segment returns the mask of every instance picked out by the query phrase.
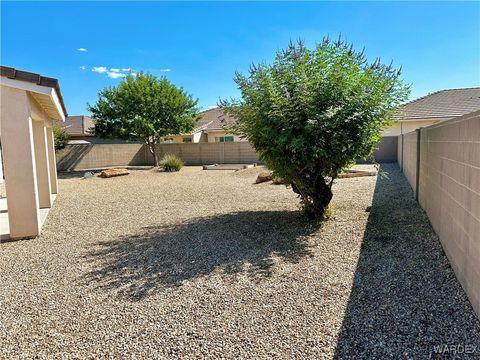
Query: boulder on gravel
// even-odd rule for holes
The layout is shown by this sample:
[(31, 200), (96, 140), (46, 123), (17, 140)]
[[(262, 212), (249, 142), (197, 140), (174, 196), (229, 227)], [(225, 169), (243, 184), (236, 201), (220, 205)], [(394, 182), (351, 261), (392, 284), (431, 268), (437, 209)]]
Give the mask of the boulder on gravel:
[(374, 171), (370, 171), (354, 170), (347, 170), (347, 171), (338, 175), (337, 178), (341, 179), (342, 178), (351, 178), (355, 177), (372, 176), (376, 176), (378, 172)]
[(284, 179), (280, 177), (276, 176), (277, 177), (273, 177), (272, 182), (275, 185), (285, 184)]
[(126, 169), (114, 168), (112, 168), (110, 169), (103, 170), (99, 176), (100, 177), (104, 178), (108, 178), (113, 177), (127, 175), (131, 173)]
[(265, 182), (272, 180), (272, 173), (270, 172), (263, 172), (259, 174), (258, 174), (257, 178), (255, 182), (255, 184), (257, 184)]

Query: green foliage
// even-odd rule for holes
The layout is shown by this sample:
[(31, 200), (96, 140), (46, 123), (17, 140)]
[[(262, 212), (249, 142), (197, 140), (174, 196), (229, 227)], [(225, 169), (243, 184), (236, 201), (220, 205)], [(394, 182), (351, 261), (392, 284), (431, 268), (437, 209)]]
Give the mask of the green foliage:
[(69, 136), (67, 132), (63, 129), (57, 125), (54, 125), (53, 128), (54, 139), (54, 143), (55, 151), (61, 150), (61, 149), (65, 148), (68, 143), (69, 139)]
[(198, 118), (197, 100), (183, 90), (170, 83), (165, 77), (158, 78), (150, 74), (139, 73), (135, 76), (127, 76), (118, 86), (105, 88), (99, 92), (99, 98), (94, 106), (87, 105), (95, 120), (94, 135), (103, 138), (118, 138), (128, 140), (139, 140), (146, 143), (155, 160), (155, 166), (158, 163), (154, 149), (155, 145), (159, 143), (162, 137), (170, 135), (190, 132), (195, 125)]
[(392, 124), (393, 113), (399, 105), (407, 99), (409, 88), (402, 83), (399, 70), (381, 63), (378, 59), (369, 64), (362, 52), (355, 51), (352, 45), (340, 39), (334, 43), (326, 38), (312, 50), (305, 48), (302, 42), (290, 43), (287, 49), (277, 53), (272, 65), (263, 64), (251, 66), (248, 75), (237, 73), (235, 79), (241, 94), (241, 99), (220, 102), (224, 111), (236, 117), (240, 121), (234, 130), (248, 139), (266, 165), (286, 181), (299, 196), (307, 215), (313, 218), (321, 218), (332, 197), (331, 189), (333, 181), (340, 172), (354, 163), (357, 158), (369, 158), (381, 136), (382, 129)]
[(183, 161), (178, 157), (172, 154), (165, 154), (160, 163), (160, 166), (165, 170), (163, 171), (172, 172), (179, 171), (184, 165)]

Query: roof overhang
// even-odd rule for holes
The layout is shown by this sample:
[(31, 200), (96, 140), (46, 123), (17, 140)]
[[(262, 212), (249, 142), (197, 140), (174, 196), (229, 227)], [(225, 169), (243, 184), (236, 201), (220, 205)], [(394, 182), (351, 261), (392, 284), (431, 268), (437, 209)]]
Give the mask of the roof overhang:
[(1, 76), (0, 81), (0, 85), (23, 90), (29, 92), (32, 96), (39, 104), (48, 116), (53, 120), (65, 121), (65, 116), (66, 116), (55, 88), (39, 85), (32, 83)]

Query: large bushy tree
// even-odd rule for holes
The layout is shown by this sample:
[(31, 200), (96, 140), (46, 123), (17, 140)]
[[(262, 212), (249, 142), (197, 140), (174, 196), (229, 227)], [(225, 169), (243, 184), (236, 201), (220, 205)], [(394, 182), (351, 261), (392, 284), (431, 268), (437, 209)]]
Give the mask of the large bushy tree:
[(176, 87), (165, 78), (158, 78), (150, 74), (139, 73), (135, 76), (130, 75), (121, 81), (118, 86), (105, 88), (99, 92), (99, 97), (95, 105), (88, 107), (95, 121), (95, 125), (93, 131), (94, 135), (103, 138), (116, 138), (128, 140), (139, 140), (144, 142), (153, 156), (155, 165), (158, 166), (158, 160), (155, 150), (155, 145), (159, 143), (163, 137), (188, 132), (192, 130), (198, 118), (197, 100), (180, 88)]
[(392, 116), (395, 110), (408, 97), (409, 87), (402, 83), (399, 70), (381, 63), (378, 59), (370, 64), (362, 52), (354, 51), (352, 45), (341, 39), (333, 42), (326, 38), (313, 49), (307, 49), (302, 42), (292, 43), (284, 50), (277, 53), (273, 64), (251, 65), (248, 75), (236, 74), (235, 80), (241, 93), (241, 99), (220, 102), (223, 109), (240, 120), (236, 130), (250, 141), (264, 163), (278, 176), (282, 177), (300, 197), (304, 209), (309, 217), (316, 218), (321, 217), (332, 198), (332, 184), (340, 172), (354, 163), (357, 158), (366, 158), (371, 155), (381, 136), (381, 131), (392, 123)]

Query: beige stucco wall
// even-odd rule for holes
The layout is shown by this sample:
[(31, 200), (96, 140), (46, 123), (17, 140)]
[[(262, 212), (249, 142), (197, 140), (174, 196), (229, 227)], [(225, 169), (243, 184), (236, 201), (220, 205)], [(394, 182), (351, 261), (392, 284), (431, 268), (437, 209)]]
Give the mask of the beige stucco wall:
[(45, 124), (46, 120), (32, 120), (32, 128), (35, 153), (34, 152), (37, 181), (39, 204), (40, 208), (50, 208), (52, 204), (51, 190), (50, 171), (48, 164), (48, 146), (46, 129)]
[(246, 141), (239, 137), (239, 136), (228, 133), (224, 131), (208, 131), (207, 136), (209, 144), (210, 143), (215, 142), (215, 138), (217, 137), (228, 136), (233, 136), (234, 138), (234, 142), (244, 141)]
[[(466, 292), (476, 312), (480, 317), (480, 111), (459, 118), (450, 120), (420, 130), (420, 155), (418, 199), (422, 207), (426, 212), (434, 229), (438, 235), (452, 267)], [(404, 155), (403, 166), (404, 170), (414, 166), (417, 156), (405, 156), (407, 146), (404, 139)]]
[(3, 174), (3, 165), (2, 161), (3, 161), (1, 150), (1, 146), (0, 148), (0, 183), (1, 185), (4, 181)]
[(193, 135), (193, 141), (194, 143), (203, 142), (208, 142), (208, 139), (207, 134), (201, 131), (194, 134)]
[(228, 133), (224, 131), (218, 131), (208, 131), (208, 133), (204, 132), (199, 132), (194, 134), (182, 135), (173, 135), (167, 137), (172, 139), (174, 144), (182, 144), (184, 138), (191, 138), (193, 143), (206, 142), (215, 142), (215, 137), (228, 136), (234, 136), (234, 142), (246, 141), (239, 137), (239, 136)]
[(1, 99), (0, 128), (6, 193), (7, 197), (8, 231), (2, 235), (11, 239), (35, 237), (39, 234), (46, 212), (40, 213), (41, 208), (47, 211), (52, 205), (53, 201), (52, 184), (56, 185), (56, 174), (55, 167), (49, 165), (52, 160), (53, 145), (51, 127), (53, 122), (47, 112), (27, 90), (15, 87), (13, 83), (8, 86), (2, 83), (0, 95)]
[(4, 168), (6, 180), (8, 215), (10, 226), (10, 236), (16, 238), (35, 236), (39, 234), (41, 227), (41, 221), (39, 211), (38, 194), (35, 165), (31, 162), (34, 157), (34, 147), (32, 133), (32, 125), (30, 100), (26, 91), (4, 86), (0, 87), (1, 95), (1, 120), (2, 148), (4, 160)]
[(412, 121), (414, 120), (401, 121), (397, 122), (394, 126), (387, 128), (383, 130), (382, 136), (397, 136), (403, 133), (403, 134), (414, 131), (419, 128), (429, 126), (443, 120), (444, 119), (437, 119), (433, 120), (429, 119), (419, 120)]
[(191, 138), (193, 143), (193, 135), (174, 135), (169, 137), (173, 138), (173, 143), (183, 143), (183, 139), (186, 138)]

